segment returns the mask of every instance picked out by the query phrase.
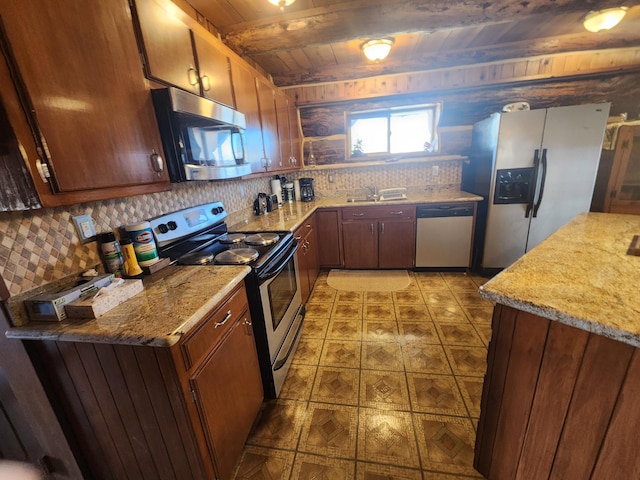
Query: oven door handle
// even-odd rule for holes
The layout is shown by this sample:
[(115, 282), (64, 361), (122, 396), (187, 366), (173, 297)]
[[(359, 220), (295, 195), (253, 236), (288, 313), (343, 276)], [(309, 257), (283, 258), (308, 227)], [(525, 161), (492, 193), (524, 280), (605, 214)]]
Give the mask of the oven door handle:
[(287, 338), (286, 343), (281, 346), (281, 351), (287, 351), (283, 358), (277, 358), (273, 366), (273, 372), (277, 371), (285, 366), (293, 350), (302, 329), (304, 318), (306, 311), (304, 306), (301, 306), (298, 311), (296, 315), (296, 319), (301, 318), (300, 322), (294, 321), (291, 328), (296, 328), (295, 335), (288, 335)]
[(286, 257), (286, 258), (280, 261), (280, 265), (275, 271), (264, 274), (259, 277), (260, 281), (264, 281), (274, 277), (278, 275), (285, 267), (292, 257), (293, 257), (297, 250), (297, 242), (294, 247), (291, 251)]

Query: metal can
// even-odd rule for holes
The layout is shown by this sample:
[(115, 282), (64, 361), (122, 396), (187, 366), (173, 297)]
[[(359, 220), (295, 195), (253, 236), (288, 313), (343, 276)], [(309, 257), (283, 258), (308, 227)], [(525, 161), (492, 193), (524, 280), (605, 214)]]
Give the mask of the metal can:
[(125, 230), (128, 232), (129, 237), (132, 241), (136, 257), (140, 266), (149, 266), (158, 262), (159, 258), (152, 230), (151, 226), (149, 222), (142, 222), (125, 226)]

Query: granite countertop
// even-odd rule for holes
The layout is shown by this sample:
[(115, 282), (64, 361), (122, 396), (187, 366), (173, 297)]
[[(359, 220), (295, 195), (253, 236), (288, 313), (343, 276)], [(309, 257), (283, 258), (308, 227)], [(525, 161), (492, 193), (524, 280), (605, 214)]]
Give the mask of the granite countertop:
[(60, 322), (31, 322), (24, 326), (11, 328), (6, 333), (7, 337), (28, 340), (50, 340), (169, 347), (178, 342), (182, 335), (192, 328), (229, 293), (239, 284), (250, 271), (248, 266), (182, 266), (178, 267), (167, 267), (164, 275), (156, 279), (150, 277), (145, 278), (143, 291), (97, 319), (83, 320), (67, 320)]
[(616, 214), (583, 213), (481, 287), (480, 294), (487, 299), (632, 345), (640, 348), (640, 298), (638, 281), (640, 277), (640, 256), (626, 255), (635, 234), (640, 236), (640, 216)]
[(285, 202), (281, 208), (261, 216), (255, 216), (250, 208), (228, 215), (227, 222), (230, 231), (294, 231), (318, 208), (359, 207), (386, 205), (420, 204), (429, 203), (456, 202), (474, 202), (482, 200), (481, 196), (455, 189), (440, 189), (410, 188), (407, 192), (407, 199), (371, 202), (347, 202), (348, 191), (334, 192), (329, 196), (324, 194), (311, 202)]

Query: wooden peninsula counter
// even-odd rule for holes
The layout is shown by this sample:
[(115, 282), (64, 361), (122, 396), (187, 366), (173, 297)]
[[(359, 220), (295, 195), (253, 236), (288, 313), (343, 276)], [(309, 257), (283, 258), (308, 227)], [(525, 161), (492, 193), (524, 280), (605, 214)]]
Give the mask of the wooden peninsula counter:
[(485, 377), (475, 456), (475, 468), (490, 480), (533, 479), (640, 479), (640, 473), (640, 262), (640, 257), (626, 254), (635, 235), (640, 235), (640, 216), (590, 213), (580, 215), (512, 265), (481, 287), (481, 296), (496, 302), (492, 323), (492, 336), (488, 353), (488, 369)]

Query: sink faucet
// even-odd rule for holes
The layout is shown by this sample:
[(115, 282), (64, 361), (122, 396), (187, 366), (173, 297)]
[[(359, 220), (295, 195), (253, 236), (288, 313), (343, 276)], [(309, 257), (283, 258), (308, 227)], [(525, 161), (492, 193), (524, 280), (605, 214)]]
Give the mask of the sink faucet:
[(379, 197), (378, 194), (378, 190), (376, 186), (367, 186), (366, 188), (369, 190), (370, 194), (369, 196), (375, 201), (377, 201)]

